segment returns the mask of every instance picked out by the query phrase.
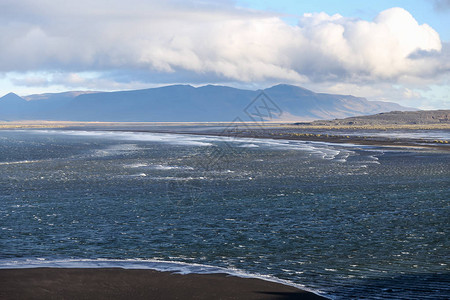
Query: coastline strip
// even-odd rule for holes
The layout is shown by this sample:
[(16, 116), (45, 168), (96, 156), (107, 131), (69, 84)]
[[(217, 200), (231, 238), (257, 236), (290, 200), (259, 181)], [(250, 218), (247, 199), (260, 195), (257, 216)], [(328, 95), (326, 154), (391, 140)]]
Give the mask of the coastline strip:
[[(126, 129), (95, 129), (91, 131), (132, 132), (166, 134), (174, 134), (198, 136), (223, 137), (258, 139), (264, 139), (281, 140), (294, 141), (317, 142), (339, 144), (348, 144), (381, 147), (392, 147), (426, 149), (435, 149), (439, 150), (450, 151), (450, 144), (446, 143), (437, 143), (433, 141), (419, 139), (399, 138), (393, 139), (381, 137), (374, 137), (339, 135), (313, 134), (305, 133), (293, 133), (289, 132), (277, 133), (272, 132), (268, 129), (262, 130), (223, 132), (199, 132), (191, 131), (169, 130), (144, 130), (136, 129), (132, 130)], [(72, 130), (80, 130), (78, 129), (72, 128)]]
[(301, 290), (295, 287), (255, 278), (243, 278), (225, 274), (187, 274), (183, 275), (170, 272), (163, 272), (152, 270), (142, 269), (102, 268), (24, 268), (20, 269), (0, 269), (0, 299), (7, 299), (302, 299), (313, 300), (326, 298), (307, 291)]

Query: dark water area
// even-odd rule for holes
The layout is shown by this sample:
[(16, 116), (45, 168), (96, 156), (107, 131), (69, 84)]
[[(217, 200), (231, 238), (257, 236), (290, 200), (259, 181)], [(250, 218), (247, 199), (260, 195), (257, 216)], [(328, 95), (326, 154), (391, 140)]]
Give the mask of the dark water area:
[(434, 150), (417, 150), (293, 141), (234, 138), (131, 132), (50, 130), (0, 131), (0, 267), (87, 259), (113, 263), (117, 260), (187, 263), (193, 273), (200, 264), (278, 278), (302, 285), (335, 299), (450, 299), (449, 239), (448, 234), (450, 219), (450, 152)]

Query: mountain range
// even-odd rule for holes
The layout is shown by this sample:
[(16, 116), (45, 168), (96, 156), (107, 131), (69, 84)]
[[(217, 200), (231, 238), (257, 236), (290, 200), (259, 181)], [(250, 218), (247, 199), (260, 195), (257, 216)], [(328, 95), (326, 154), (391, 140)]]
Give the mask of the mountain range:
[(175, 85), (139, 90), (108, 92), (85, 92), (81, 91), (73, 92), (38, 94), (21, 97), (12, 92), (0, 98), (0, 121), (27, 120), (77, 121), (180, 122), (228, 122), (240, 117), (243, 121), (260, 119), (266, 121), (304, 121), (330, 119), (373, 114), (382, 112), (416, 110), (411, 108), (404, 107), (392, 102), (370, 101), (364, 98), (347, 95), (341, 95), (318, 93), (293, 85), (280, 84), (263, 90), (246, 90), (223, 86), (208, 85), (200, 87), (195, 87), (188, 85)]

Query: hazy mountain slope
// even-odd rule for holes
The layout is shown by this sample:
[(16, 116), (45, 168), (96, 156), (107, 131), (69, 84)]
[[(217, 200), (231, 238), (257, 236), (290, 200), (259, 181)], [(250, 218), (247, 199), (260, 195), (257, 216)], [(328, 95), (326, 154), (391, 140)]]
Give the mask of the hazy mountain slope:
[(241, 90), (227, 87), (206, 86), (197, 88), (187, 85), (178, 85), (165, 87), (141, 90), (81, 95), (75, 98), (67, 105), (66, 118), (71, 119), (76, 116), (77, 120), (85, 121), (89, 120), (106, 121), (112, 120), (119, 121), (228, 121), (241, 113), (244, 105), (252, 100), (257, 92)]
[(349, 95), (340, 95), (317, 93), (301, 88), (295, 86), (283, 85), (278, 85), (264, 90), (283, 110), (289, 112), (290, 114), (312, 120), (325, 119), (341, 118), (358, 115), (363, 115), (396, 110), (414, 110), (410, 108), (403, 107), (395, 103), (376, 101), (369, 101), (364, 98), (356, 97)]
[(20, 119), (26, 109), (28, 102), (14, 93), (10, 93), (0, 98), (0, 120), (5, 119), (3, 120), (16, 119)]
[[(9, 120), (36, 120), (40, 119), (53, 120), (93, 121), (231, 121), (238, 117), (244, 120), (250, 120), (245, 113), (245, 109), (252, 106), (256, 107), (261, 104), (257, 98), (261, 91), (244, 90), (223, 86), (217, 86), (209, 85), (196, 88), (189, 85), (175, 85), (164, 87), (129, 91), (107, 92), (71, 92), (50, 94), (32, 95), (24, 97), (27, 101), (13, 93), (0, 98), (0, 119)], [(264, 90), (268, 103), (279, 109), (284, 113), (275, 115), (282, 120), (307, 120), (340, 118), (358, 115), (363, 115), (396, 110), (410, 110), (394, 103), (372, 101), (352, 96), (315, 93), (309, 90), (296, 86), (280, 84)], [(273, 121), (278, 119), (269, 119)]]
[(34, 94), (22, 97), (24, 99), (28, 101), (39, 101), (58, 102), (63, 101), (69, 99), (69, 100), (74, 98), (80, 95), (85, 94), (95, 93), (99, 93), (100, 92), (86, 91), (70, 91), (68, 92), (54, 93)]

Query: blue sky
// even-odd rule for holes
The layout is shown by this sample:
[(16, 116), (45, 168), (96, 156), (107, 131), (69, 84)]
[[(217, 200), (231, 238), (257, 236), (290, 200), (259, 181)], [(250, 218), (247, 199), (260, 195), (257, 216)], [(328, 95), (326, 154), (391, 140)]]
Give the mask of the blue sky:
[(319, 92), (350, 94), (374, 100), (391, 101), (404, 105), (427, 109), (450, 108), (450, 0), (313, 1), (191, 0), (144, 1), (138, 0), (100, 0), (59, 1), (1, 0), (0, 5), (0, 58), (0, 96), (12, 91), (20, 95), (71, 90), (92, 90), (103, 91), (145, 88), (178, 83), (195, 85), (220, 84), (243, 88), (265, 88), (278, 83), (294, 84)]

